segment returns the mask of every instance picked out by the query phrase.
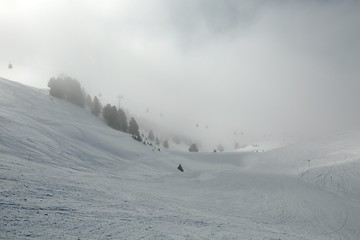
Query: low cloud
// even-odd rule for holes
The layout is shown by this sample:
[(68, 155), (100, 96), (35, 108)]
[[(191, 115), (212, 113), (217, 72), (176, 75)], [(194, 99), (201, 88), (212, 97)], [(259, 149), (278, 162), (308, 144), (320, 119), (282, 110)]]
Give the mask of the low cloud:
[[(355, 1), (248, 1), (183, 0), (167, 1), (162, 0), (148, 1), (105, 1), (96, 4), (88, 1), (4, 1), (0, 3), (1, 76), (39, 87), (45, 87), (50, 76), (65, 73), (78, 79), (92, 95), (102, 93), (103, 102), (117, 103), (117, 95), (125, 96), (121, 104), (133, 112), (181, 133), (187, 133), (195, 138), (207, 139), (208, 146), (217, 142), (250, 141), (261, 138), (264, 134), (301, 133), (341, 128), (355, 125), (360, 120), (358, 110), (360, 77), (360, 5)], [(10, 61), (14, 67), (11, 71), (6, 67)], [(234, 131), (245, 134), (234, 135)]]

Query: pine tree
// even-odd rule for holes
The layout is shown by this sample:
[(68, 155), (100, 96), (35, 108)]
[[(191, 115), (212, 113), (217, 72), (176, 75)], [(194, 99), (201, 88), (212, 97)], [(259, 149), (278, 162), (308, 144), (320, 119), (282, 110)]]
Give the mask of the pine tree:
[(93, 101), (90, 95), (88, 94), (87, 93), (86, 100), (86, 104), (90, 110), (91, 109), (93, 108)]
[(129, 132), (131, 135), (135, 135), (139, 134), (139, 128), (137, 123), (135, 119), (132, 117), (129, 123)]
[(94, 98), (92, 105), (91, 111), (95, 116), (99, 116), (101, 110), (101, 106), (99, 101), (97, 97), (95, 95)]
[(134, 139), (140, 142), (142, 141), (139, 130), (139, 127), (135, 119), (132, 117), (129, 123), (129, 130), (128, 128), (129, 133), (133, 136)]
[(169, 145), (168, 140), (165, 140), (163, 144), (163, 145), (165, 148), (169, 148)]
[(151, 129), (148, 135), (149, 140), (154, 141), (155, 138), (152, 130)]
[(198, 149), (196, 144), (192, 144), (189, 149), (189, 152), (198, 152)]
[(111, 106), (112, 105), (108, 104), (104, 107), (103, 112), (103, 117), (106, 123), (110, 126), (110, 121), (111, 123), (110, 119), (111, 115), (110, 111), (111, 113)]
[(116, 106), (112, 106), (110, 109), (110, 113), (111, 127), (117, 130), (120, 130), (120, 125), (118, 119), (117, 110)]
[(118, 118), (120, 126), (120, 130), (124, 132), (128, 132), (129, 128), (126, 115), (124, 111), (120, 108), (118, 110)]
[(156, 136), (155, 141), (156, 145), (160, 145), (160, 142), (158, 138)]
[(103, 116), (105, 120), (108, 125), (109, 126), (115, 129), (118, 129), (119, 127), (117, 121), (117, 110), (115, 106), (111, 106), (110, 104), (107, 104), (103, 110)]

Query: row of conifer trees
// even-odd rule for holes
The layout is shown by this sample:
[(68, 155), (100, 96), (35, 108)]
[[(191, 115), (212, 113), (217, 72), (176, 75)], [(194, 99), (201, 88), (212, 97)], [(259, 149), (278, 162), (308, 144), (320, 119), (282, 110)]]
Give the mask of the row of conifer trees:
[(97, 96), (92, 99), (90, 95), (86, 93), (79, 82), (75, 79), (68, 76), (61, 75), (57, 78), (53, 77), (48, 81), (49, 92), (51, 96), (65, 100), (80, 107), (84, 108), (87, 106), (94, 115), (99, 117), (102, 112), (103, 118), (108, 126), (114, 129), (131, 134), (135, 140), (141, 142), (142, 140), (139, 130), (139, 127), (134, 117), (131, 117), (130, 122), (127, 121), (127, 117), (125, 113), (122, 109), (115, 106), (108, 104), (103, 108)]
[[(134, 139), (140, 142), (147, 142), (141, 138), (145, 138), (144, 134), (140, 135), (139, 126), (134, 117), (131, 117), (129, 122), (125, 113), (120, 107), (118, 108), (110, 104), (106, 104), (105, 107), (102, 106), (97, 96), (92, 97), (82, 88), (80, 83), (75, 79), (65, 75), (61, 75), (56, 78), (52, 77), (48, 83), (49, 90), (50, 95), (57, 98), (63, 99), (71, 103), (83, 108), (88, 107), (95, 116), (99, 117), (101, 113), (104, 120), (108, 126), (114, 129), (127, 133), (131, 134)], [(156, 145), (160, 145), (160, 141), (154, 134), (152, 130), (150, 130), (147, 139), (151, 141), (155, 142)], [(196, 144), (192, 144), (189, 149), (190, 152), (198, 152), (198, 148)], [(169, 148), (169, 144), (168, 140), (164, 140), (162, 144), (165, 148)]]

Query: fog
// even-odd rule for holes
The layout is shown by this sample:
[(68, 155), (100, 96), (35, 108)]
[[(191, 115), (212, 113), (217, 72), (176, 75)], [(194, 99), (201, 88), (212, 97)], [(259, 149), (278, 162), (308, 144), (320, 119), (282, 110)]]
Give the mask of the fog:
[[(111, 1), (49, 0), (1, 0), (0, 5), (0, 76), (40, 88), (46, 88), (49, 78), (62, 73), (78, 79), (90, 95), (101, 95), (101, 102), (118, 104), (118, 96), (122, 96), (121, 106), (140, 118), (144, 118), (156, 124), (157, 131), (171, 131), (201, 140), (204, 145), (212, 146), (218, 143), (233, 144), (236, 140), (243, 144), (263, 140), (264, 135), (279, 138), (295, 135), (303, 137), (341, 129), (360, 126), (360, 9), (358, 1), (335, 1), (330, 0), (300, 1), (172, 0), (137, 1), (133, 0)], [(9, 62), (13, 65), (13, 69), (8, 69)]]

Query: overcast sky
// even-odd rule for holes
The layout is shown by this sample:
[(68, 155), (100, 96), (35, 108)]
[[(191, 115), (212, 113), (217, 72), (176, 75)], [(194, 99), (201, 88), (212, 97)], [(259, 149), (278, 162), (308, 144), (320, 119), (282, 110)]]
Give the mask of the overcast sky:
[[(101, 1), (71, 0), (0, 0), (0, 76), (41, 88), (46, 88), (48, 79), (61, 73), (77, 78), (91, 95), (102, 93), (102, 101), (116, 103), (118, 94), (123, 96), (122, 105), (135, 114), (143, 116), (181, 132), (185, 132), (212, 142), (250, 141), (249, 135), (263, 136), (263, 134), (309, 130), (331, 126), (342, 127), (360, 121), (360, 1), (322, 0), (305, 1), (259, 0), (105, 0)], [(244, 132), (244, 136), (234, 136), (233, 131)], [(13, 70), (8, 69), (9, 62), (13, 64)], [(197, 122), (201, 128), (193, 128)]]

